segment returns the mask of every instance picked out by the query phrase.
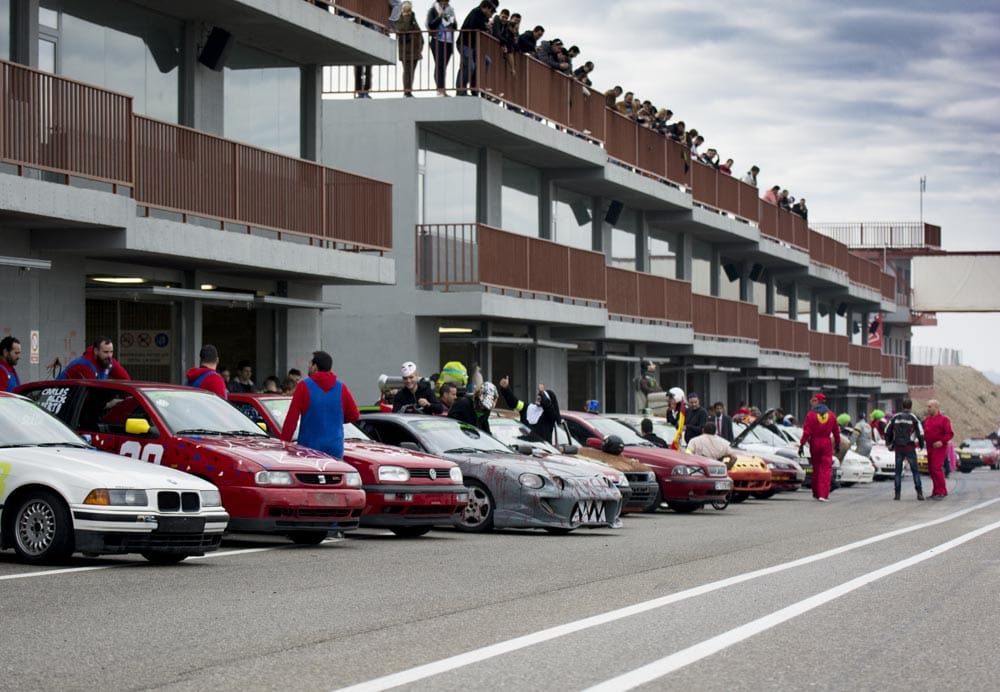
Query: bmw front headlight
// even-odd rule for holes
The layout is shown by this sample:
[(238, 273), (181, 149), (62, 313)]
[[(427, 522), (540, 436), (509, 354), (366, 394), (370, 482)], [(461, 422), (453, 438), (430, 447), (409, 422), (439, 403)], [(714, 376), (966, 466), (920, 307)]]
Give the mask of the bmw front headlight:
[(203, 507), (221, 507), (222, 505), (220, 490), (201, 490), (201, 501)]
[(362, 488), (362, 480), (360, 474), (356, 472), (348, 472), (343, 475), (344, 482), (347, 487), (358, 488)]
[(113, 489), (99, 488), (91, 491), (84, 500), (83, 504), (91, 505), (112, 506), (148, 506), (148, 499), (145, 490), (125, 489)]
[(531, 473), (524, 473), (519, 476), (519, 481), (521, 485), (528, 488), (537, 489), (542, 488), (545, 482), (543, 477), (537, 474)]
[(385, 465), (387, 466), (380, 466), (378, 470), (378, 476), (379, 482), (406, 482), (410, 480), (410, 474), (407, 469), (399, 466)]
[(629, 487), (629, 482), (627, 478), (623, 473), (618, 484), (618, 487)]
[(461, 469), (457, 466), (450, 468), (449, 474), (452, 481), (458, 484), (462, 484), (464, 482), (464, 478)]
[(258, 485), (265, 486), (292, 486), (294, 483), (291, 473), (282, 471), (260, 471), (255, 474), (255, 481)]

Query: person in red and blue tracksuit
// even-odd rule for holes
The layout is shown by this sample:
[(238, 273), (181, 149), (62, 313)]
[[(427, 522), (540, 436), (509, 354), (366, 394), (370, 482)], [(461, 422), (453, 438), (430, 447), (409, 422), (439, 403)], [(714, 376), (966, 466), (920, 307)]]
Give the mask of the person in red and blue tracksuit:
[(214, 345), (206, 344), (201, 349), (199, 353), (200, 366), (189, 369), (186, 373), (185, 384), (192, 387), (204, 389), (213, 393), (228, 401), (228, 392), (225, 381), (221, 374), (217, 371), (220, 360), (218, 350)]
[(19, 361), (21, 350), (21, 346), (19, 340), (12, 336), (8, 336), (0, 340), (0, 391), (12, 392), (20, 383), (15, 367)]
[(836, 418), (826, 404), (826, 396), (822, 393), (818, 393), (809, 400), (812, 408), (805, 418), (803, 434), (799, 446), (799, 455), (802, 455), (804, 446), (808, 443), (810, 447), (810, 461), (813, 469), (812, 480), (812, 491), (814, 498), (822, 502), (828, 502), (832, 477), (834, 451), (840, 447), (840, 430)]
[(131, 380), (128, 372), (113, 358), (114, 350), (113, 342), (107, 337), (101, 336), (96, 339), (91, 346), (87, 347), (83, 355), (69, 362), (65, 368), (56, 379), (100, 379)]
[(348, 387), (340, 381), (332, 371), (332, 357), (324, 351), (315, 351), (309, 365), (309, 375), (297, 384), (279, 438), (291, 442), (298, 426), (299, 430), (297, 441), (299, 445), (312, 448), (342, 460), (344, 452), (344, 424), (356, 422), (360, 417), (359, 409)]

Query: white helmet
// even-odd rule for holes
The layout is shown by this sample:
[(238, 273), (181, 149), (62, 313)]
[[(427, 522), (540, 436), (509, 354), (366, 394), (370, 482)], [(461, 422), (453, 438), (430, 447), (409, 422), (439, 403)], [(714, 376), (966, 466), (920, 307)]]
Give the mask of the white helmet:
[(483, 407), (490, 410), (495, 406), (498, 395), (498, 391), (495, 385), (490, 382), (484, 382), (480, 390), (480, 401)]
[(673, 399), (675, 403), (680, 403), (685, 400), (686, 396), (684, 390), (678, 387), (674, 387), (669, 390), (669, 393)]
[(409, 361), (402, 364), (401, 369), (401, 377), (409, 377), (417, 372), (417, 367), (415, 363)]

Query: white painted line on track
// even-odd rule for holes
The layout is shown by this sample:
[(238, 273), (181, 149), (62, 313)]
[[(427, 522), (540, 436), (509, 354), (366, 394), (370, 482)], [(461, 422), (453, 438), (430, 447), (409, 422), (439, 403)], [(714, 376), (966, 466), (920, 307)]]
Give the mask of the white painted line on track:
[(337, 690), (337, 692), (377, 692), (408, 684), (575, 633), (743, 583), (813, 563), (896, 537), (944, 523), (1000, 502), (1000, 498), (995, 498), (937, 519), (888, 532), (788, 562), (730, 577), (636, 604), (511, 639)]
[[(147, 563), (139, 562), (129, 562), (111, 564), (39, 571), (19, 574), (0, 576), (0, 581), (5, 581), (79, 573), (142, 565)], [(185, 560), (201, 560), (266, 552), (296, 548), (293, 544), (212, 552), (199, 556), (190, 556)], [(336, 538), (324, 540), (321, 545), (331, 544), (341, 542), (346, 539)]]
[(728, 631), (629, 672), (588, 688), (584, 692), (623, 692), (651, 682), (710, 656), (874, 582), (942, 554), (987, 533), (1000, 528), (1000, 521), (975, 530), (916, 555), (861, 576)]

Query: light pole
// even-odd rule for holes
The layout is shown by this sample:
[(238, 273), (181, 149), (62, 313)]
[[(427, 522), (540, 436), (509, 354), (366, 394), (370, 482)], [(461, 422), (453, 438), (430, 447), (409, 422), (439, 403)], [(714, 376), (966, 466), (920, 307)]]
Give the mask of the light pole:
[(926, 176), (921, 176), (920, 181), (920, 219), (921, 229), (923, 226), (923, 196), (926, 189)]

